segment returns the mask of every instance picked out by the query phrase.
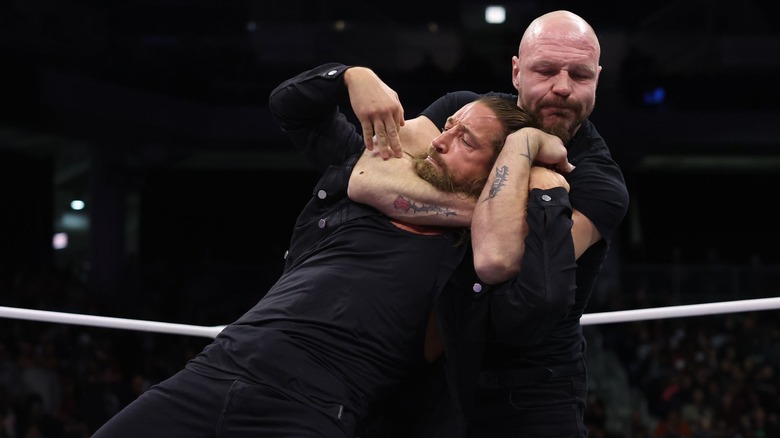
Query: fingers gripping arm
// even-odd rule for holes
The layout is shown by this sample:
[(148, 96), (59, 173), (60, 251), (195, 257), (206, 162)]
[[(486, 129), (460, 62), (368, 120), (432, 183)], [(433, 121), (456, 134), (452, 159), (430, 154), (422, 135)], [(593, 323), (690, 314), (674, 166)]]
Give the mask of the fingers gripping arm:
[[(438, 190), (418, 176), (413, 167), (409, 156), (405, 155), (400, 159), (385, 160), (377, 151), (366, 151), (356, 164), (349, 181), (348, 194), (352, 200), (370, 205), (392, 218), (419, 225), (465, 227), (470, 226), (475, 200), (466, 195)], [(425, 150), (439, 133), (438, 129), (427, 117), (419, 117), (407, 121), (400, 131), (400, 138), (405, 150), (413, 153)]]
[(360, 122), (366, 147), (370, 151), (376, 150), (383, 159), (394, 157), (399, 158), (403, 154), (399, 133), (400, 127), (404, 125), (404, 112), (397, 93), (383, 82), (372, 70), (364, 67), (351, 67), (344, 74), (344, 82), (348, 90), (352, 110)]

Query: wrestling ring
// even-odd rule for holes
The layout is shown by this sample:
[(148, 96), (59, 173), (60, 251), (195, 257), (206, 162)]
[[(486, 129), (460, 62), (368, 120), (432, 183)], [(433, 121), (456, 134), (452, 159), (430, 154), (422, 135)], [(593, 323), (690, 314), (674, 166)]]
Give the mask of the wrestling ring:
[[(0, 317), (8, 318), (109, 328), (204, 337), (215, 338), (226, 325), (202, 326), (154, 321), (38, 310), (0, 306)], [(581, 325), (591, 325), (617, 323), (656, 319), (686, 317), (767, 310), (780, 309), (780, 297), (715, 302), (710, 303), (602, 312), (584, 314), (581, 318)]]

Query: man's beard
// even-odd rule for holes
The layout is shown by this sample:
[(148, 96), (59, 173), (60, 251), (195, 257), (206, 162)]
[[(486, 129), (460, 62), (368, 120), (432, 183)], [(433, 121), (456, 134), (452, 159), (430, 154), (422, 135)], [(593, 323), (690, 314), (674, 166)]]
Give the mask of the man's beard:
[[(564, 120), (558, 119), (558, 121), (548, 126), (543, 126), (542, 129), (545, 132), (559, 137), (564, 145), (567, 145), (571, 139), (572, 135), (569, 129), (568, 125)], [(576, 125), (577, 125), (581, 122), (577, 122)]]
[[(529, 112), (540, 126), (540, 129), (549, 134), (555, 135), (561, 139), (565, 146), (572, 139), (575, 129), (582, 124), (592, 110), (582, 117), (580, 115), (582, 109), (580, 105), (567, 105), (563, 102), (558, 102), (544, 101), (539, 103), (535, 110)], [(567, 108), (577, 115), (575, 118), (567, 122), (562, 116), (557, 117), (556, 120), (548, 125), (541, 113), (541, 108), (549, 107), (554, 106)], [(523, 101), (520, 98), (519, 102)]]
[[(458, 183), (455, 181), (445, 163), (441, 160), (437, 151), (431, 147), (426, 151), (411, 157), (415, 171), (421, 178), (440, 190), (450, 192), (460, 192), (472, 197), (478, 198), (486, 181), (486, 177), (473, 181)], [(428, 161), (429, 156), (439, 165), (439, 169)]]

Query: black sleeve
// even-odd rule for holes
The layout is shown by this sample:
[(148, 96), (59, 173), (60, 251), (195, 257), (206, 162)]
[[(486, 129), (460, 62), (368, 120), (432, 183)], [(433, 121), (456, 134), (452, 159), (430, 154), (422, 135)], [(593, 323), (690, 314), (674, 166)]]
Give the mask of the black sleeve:
[(591, 220), (606, 242), (610, 242), (615, 232), (621, 224), (628, 210), (629, 198), (628, 192), (619, 166), (608, 157), (594, 154), (584, 157), (575, 164), (575, 169), (571, 174), (565, 175), (571, 186), (570, 198), (572, 206)]
[(285, 81), (274, 89), (269, 96), (269, 110), (283, 131), (287, 133), (295, 146), (320, 171), (324, 171), (328, 165), (343, 163), (346, 159), (362, 149), (364, 142), (356, 128), (339, 109), (339, 103), (347, 99), (347, 91), (343, 81), (343, 73), (350, 67), (341, 64), (329, 63), (302, 73)]
[(614, 233), (623, 221), (628, 209), (629, 197), (625, 181), (620, 167), (612, 157), (607, 144), (590, 121), (586, 120), (582, 124), (578, 132), (567, 147), (570, 162), (576, 167), (571, 173), (565, 175), (571, 186), (569, 195), (573, 209), (577, 210), (591, 220), (601, 234), (605, 244), (609, 243)]
[(568, 194), (561, 186), (550, 190), (533, 189), (529, 197), (528, 214), (529, 234), (525, 240), (525, 249), (520, 272), (517, 277), (494, 288), (490, 297), (490, 309), (493, 328), (500, 341), (517, 346), (535, 344), (542, 340), (551, 328), (567, 314), (574, 303), (576, 286), (575, 279), (576, 265), (573, 240), (571, 234), (572, 221), (571, 216), (572, 211)]

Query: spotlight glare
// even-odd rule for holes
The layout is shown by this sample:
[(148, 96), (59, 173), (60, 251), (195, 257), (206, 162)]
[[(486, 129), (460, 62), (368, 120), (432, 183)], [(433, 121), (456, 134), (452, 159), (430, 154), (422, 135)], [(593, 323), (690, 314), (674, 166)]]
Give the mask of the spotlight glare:
[(485, 10), (485, 21), (490, 24), (501, 24), (505, 22), (506, 16), (506, 9), (502, 6), (487, 6)]
[(68, 245), (68, 237), (67, 233), (62, 232), (53, 234), (52, 245), (53, 249), (57, 250), (66, 248)]

